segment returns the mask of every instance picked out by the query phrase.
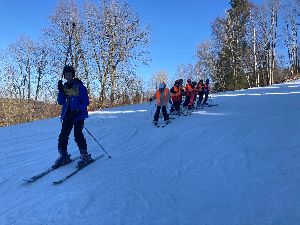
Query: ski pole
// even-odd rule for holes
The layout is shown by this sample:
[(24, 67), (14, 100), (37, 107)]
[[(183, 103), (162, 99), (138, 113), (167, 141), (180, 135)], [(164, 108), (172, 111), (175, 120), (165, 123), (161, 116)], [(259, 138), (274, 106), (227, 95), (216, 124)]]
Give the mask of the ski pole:
[(111, 155), (108, 154), (108, 153), (103, 147), (97, 140), (89, 131), (84, 125), (85, 130), (88, 132), (88, 133), (96, 142), (108, 156), (110, 158), (112, 158)]
[(153, 114), (152, 107), (152, 103), (153, 102), (149, 101), (150, 105), (150, 119), (153, 119)]

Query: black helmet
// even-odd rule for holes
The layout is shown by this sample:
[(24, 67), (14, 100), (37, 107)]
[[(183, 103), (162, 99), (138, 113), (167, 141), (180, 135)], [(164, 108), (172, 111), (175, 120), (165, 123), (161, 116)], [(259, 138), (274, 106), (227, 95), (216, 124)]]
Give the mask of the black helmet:
[(63, 74), (65, 77), (65, 73), (69, 72), (73, 73), (72, 74), (73, 79), (75, 76), (75, 70), (73, 66), (67, 65), (65, 66), (64, 66), (63, 70)]

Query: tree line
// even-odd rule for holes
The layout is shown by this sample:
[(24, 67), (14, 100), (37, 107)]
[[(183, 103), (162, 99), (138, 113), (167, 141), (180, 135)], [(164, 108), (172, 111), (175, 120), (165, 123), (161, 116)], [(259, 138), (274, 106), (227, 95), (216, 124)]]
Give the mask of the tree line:
[(136, 75), (136, 64), (141, 63), (147, 64), (149, 60), (149, 54), (148, 47), (151, 30), (150, 26), (142, 26), (139, 16), (125, 1), (103, 1), (99, 4), (85, 1), (83, 7), (79, 7), (75, 0), (60, 0), (53, 13), (50, 17), (49, 25), (43, 29), (40, 40), (34, 41), (29, 37), (22, 36), (1, 53), (1, 60), (0, 71), (3, 88), (1, 92), (2, 97), (38, 100), (50, 102), (55, 102), (57, 91), (56, 86), (65, 64), (73, 65), (77, 72), (78, 77), (85, 82), (93, 104), (98, 108), (143, 101), (143, 80)]
[(300, 13), (300, 4), (299, 0), (271, 0), (265, 1), (259, 6), (246, 0), (229, 0), (230, 8), (224, 16), (216, 18), (211, 25), (212, 32), (210, 40), (206, 40), (197, 46), (195, 52), (195, 62), (186, 65), (184, 64), (178, 66), (175, 77), (170, 76), (166, 71), (160, 71), (152, 77), (152, 82), (155, 86), (161, 80), (175, 80), (179, 78), (190, 78), (196, 81), (203, 79), (209, 78), (213, 81), (214, 87), (214, 91), (224, 91), (255, 87), (267, 86), (276, 83), (280, 83), (292, 79), (299, 79), (300, 63), (299, 39)]
[[(147, 84), (137, 73), (137, 66), (141, 63), (147, 65), (150, 61), (149, 47), (151, 36), (151, 26), (143, 24), (137, 12), (124, 0), (103, 0), (97, 3), (88, 0), (80, 7), (75, 0), (60, 0), (49, 18), (49, 23), (42, 31), (39, 40), (33, 40), (29, 37), (21, 36), (8, 47), (0, 51), (0, 99), (18, 99), (32, 101), (42, 101), (48, 103), (55, 103), (57, 92), (56, 85), (61, 76), (63, 66), (67, 64), (75, 67), (78, 77), (86, 84), (91, 100), (91, 109), (95, 108), (99, 109), (119, 105), (143, 102), (158, 85), (162, 81), (166, 82), (168, 86), (172, 86), (174, 81), (180, 78), (186, 79), (190, 78), (195, 81), (202, 79), (211, 78), (215, 91), (223, 91), (254, 87), (266, 86), (292, 79), (299, 78), (300, 63), (299, 52), (299, 41), (300, 7), (299, 0), (268, 0), (259, 6), (247, 0), (232, 0), (228, 2), (230, 7), (223, 16), (217, 17), (211, 24), (211, 38), (195, 46), (194, 62), (186, 65), (182, 64), (177, 66), (177, 73), (171, 76), (163, 68), (153, 75), (152, 79)], [(9, 101), (2, 101), (0, 111), (5, 109), (5, 105)], [(195, 25), (197, 30), (197, 21), (192, 21)]]

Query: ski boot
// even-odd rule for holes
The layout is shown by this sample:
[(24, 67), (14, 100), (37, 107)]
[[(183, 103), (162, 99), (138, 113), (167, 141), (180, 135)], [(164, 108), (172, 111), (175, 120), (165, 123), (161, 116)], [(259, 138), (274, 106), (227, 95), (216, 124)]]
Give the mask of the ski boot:
[(92, 159), (90, 154), (86, 153), (88, 152), (86, 151), (85, 150), (83, 154), (82, 152), (84, 151), (80, 151), (81, 153), (81, 158), (79, 159), (81, 159), (78, 163), (77, 168), (79, 168), (79, 169), (84, 167), (93, 161), (93, 159)]
[(70, 155), (71, 157), (71, 155), (66, 152), (68, 151), (65, 151), (59, 150), (60, 154), (60, 156), (55, 162), (53, 166), (53, 168), (57, 168), (64, 165), (70, 163), (71, 161)]

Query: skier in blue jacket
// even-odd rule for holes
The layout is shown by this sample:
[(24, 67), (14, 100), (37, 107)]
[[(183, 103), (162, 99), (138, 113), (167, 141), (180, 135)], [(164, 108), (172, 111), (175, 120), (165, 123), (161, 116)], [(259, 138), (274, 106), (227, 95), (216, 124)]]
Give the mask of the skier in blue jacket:
[(55, 166), (59, 167), (70, 162), (71, 160), (67, 150), (68, 140), (73, 127), (74, 127), (74, 137), (78, 147), (81, 155), (81, 159), (78, 163), (78, 167), (84, 167), (92, 161), (91, 155), (87, 151), (87, 145), (86, 140), (82, 132), (84, 125), (84, 121), (88, 116), (87, 106), (89, 105), (89, 99), (86, 87), (83, 85), (82, 81), (75, 77), (75, 69), (71, 66), (66, 65), (63, 70), (63, 76), (68, 81), (63, 84), (62, 79), (58, 83), (58, 96), (57, 101), (62, 107), (61, 113), (62, 127), (59, 137), (58, 142), (58, 149), (60, 156), (55, 162)]

